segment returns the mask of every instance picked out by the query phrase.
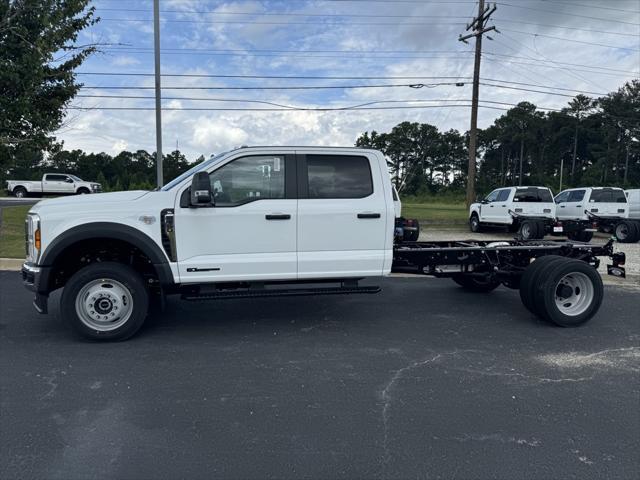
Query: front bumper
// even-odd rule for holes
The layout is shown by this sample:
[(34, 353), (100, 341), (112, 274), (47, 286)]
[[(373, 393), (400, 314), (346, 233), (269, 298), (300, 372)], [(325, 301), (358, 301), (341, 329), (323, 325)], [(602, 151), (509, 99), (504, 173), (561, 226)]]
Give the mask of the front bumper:
[(22, 267), (21, 274), (24, 286), (35, 294), (34, 303), (33, 301), (34, 306), (39, 313), (46, 314), (48, 310), (49, 278), (51, 268), (37, 266), (29, 262), (25, 262)]

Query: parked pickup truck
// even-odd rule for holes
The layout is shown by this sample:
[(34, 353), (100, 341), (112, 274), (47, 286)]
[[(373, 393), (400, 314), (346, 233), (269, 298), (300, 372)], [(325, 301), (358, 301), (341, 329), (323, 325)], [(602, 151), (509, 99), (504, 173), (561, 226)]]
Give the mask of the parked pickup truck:
[(629, 219), (630, 211), (629, 201), (623, 189), (612, 187), (581, 187), (564, 190), (555, 197), (557, 219), (565, 223), (571, 222), (584, 229), (597, 229), (609, 233), (613, 233), (621, 243), (632, 243), (640, 240), (640, 220)]
[(102, 188), (101, 184), (93, 182), (87, 182), (73, 175), (67, 174), (48, 173), (44, 174), (41, 181), (11, 180), (7, 181), (7, 192), (12, 195), (18, 198), (22, 198), (31, 195), (35, 196), (46, 195), (65, 195), (97, 193), (101, 192)]
[[(469, 212), (469, 223), (471, 232), (480, 232), (486, 226), (498, 226), (507, 227), (510, 231), (519, 233), (520, 238), (527, 240), (543, 238), (555, 225), (555, 207), (552, 193), (547, 187), (529, 186), (496, 188), (479, 202), (471, 204)], [(561, 227), (556, 227), (556, 232), (562, 231)]]
[(624, 277), (624, 253), (613, 253), (613, 240), (605, 245), (576, 244), (568, 241), (417, 242), (394, 235), (397, 228), (393, 190), (385, 158), (380, 151), (354, 148), (302, 147), (249, 147), (222, 153), (194, 167), (156, 191), (134, 191), (99, 194), (74, 199), (60, 198), (39, 202), (28, 212), (25, 229), (27, 257), (22, 269), (23, 283), (35, 293), (34, 305), (40, 313), (47, 313), (49, 293), (62, 287), (60, 310), (62, 317), (82, 336), (96, 340), (123, 340), (133, 335), (142, 325), (152, 304), (162, 305), (166, 294), (177, 294), (190, 301), (297, 295), (370, 294), (380, 291), (379, 286), (360, 283), (396, 272), (450, 278), (465, 289), (486, 293), (501, 285), (519, 289), (524, 304), (530, 311), (560, 326), (576, 326), (588, 321), (598, 310), (603, 297), (602, 281), (596, 269), (600, 256), (611, 257), (610, 273)]

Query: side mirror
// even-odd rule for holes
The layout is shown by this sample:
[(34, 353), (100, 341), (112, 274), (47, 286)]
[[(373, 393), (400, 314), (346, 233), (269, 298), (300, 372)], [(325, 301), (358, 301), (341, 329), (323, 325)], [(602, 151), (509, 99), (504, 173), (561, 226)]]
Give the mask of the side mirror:
[(486, 199), (487, 198), (483, 199), (479, 202), (482, 204), (486, 204), (491, 203)]
[(206, 171), (196, 172), (192, 179), (191, 192), (191, 198), (190, 202), (192, 207), (213, 207), (213, 195), (210, 182), (209, 175)]
[(68, 183), (74, 183), (74, 180), (70, 178), (66, 178), (66, 180), (64, 180)]

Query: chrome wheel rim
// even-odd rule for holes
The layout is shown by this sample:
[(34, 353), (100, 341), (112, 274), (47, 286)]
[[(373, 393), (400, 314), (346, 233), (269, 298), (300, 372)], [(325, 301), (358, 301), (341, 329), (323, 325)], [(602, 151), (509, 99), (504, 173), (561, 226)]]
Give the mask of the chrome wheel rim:
[(15, 193), (16, 198), (23, 198), (24, 196), (24, 192), (21, 190), (20, 190)]
[(522, 238), (526, 239), (530, 238), (531, 230), (530, 224), (526, 223), (521, 227), (521, 234)]
[(132, 314), (133, 308), (133, 298), (129, 289), (117, 280), (103, 278), (94, 280), (83, 286), (76, 298), (75, 306), (77, 315), (84, 324), (93, 330), (105, 332), (114, 330), (125, 324)]
[(476, 217), (473, 217), (471, 220), (471, 227), (473, 232), (477, 231), (478, 225), (479, 223)]
[(594, 297), (594, 287), (590, 279), (586, 274), (579, 272), (575, 272), (566, 275), (560, 280), (556, 286), (555, 293), (555, 300), (556, 306), (561, 313), (568, 316), (577, 316), (583, 313), (589, 308), (593, 301)]
[(626, 224), (621, 224), (616, 227), (616, 236), (617, 238), (622, 240), (626, 240), (628, 236), (629, 230)]

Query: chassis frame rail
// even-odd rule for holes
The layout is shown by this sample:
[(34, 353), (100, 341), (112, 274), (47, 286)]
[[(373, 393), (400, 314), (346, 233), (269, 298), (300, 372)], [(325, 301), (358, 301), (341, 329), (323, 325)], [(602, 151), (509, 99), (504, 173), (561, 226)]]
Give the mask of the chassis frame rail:
[(625, 263), (625, 254), (621, 252), (613, 253), (614, 239), (609, 240), (605, 245), (597, 245), (581, 242), (561, 240), (547, 240), (525, 241), (516, 240), (475, 241), (404, 242), (395, 245), (392, 272), (430, 275), (440, 277), (449, 277), (465, 274), (486, 276), (491, 275), (512, 288), (517, 288), (517, 280), (534, 259), (547, 255), (556, 255), (586, 262), (596, 268), (600, 265), (600, 257), (612, 258), (613, 266), (617, 268)]

